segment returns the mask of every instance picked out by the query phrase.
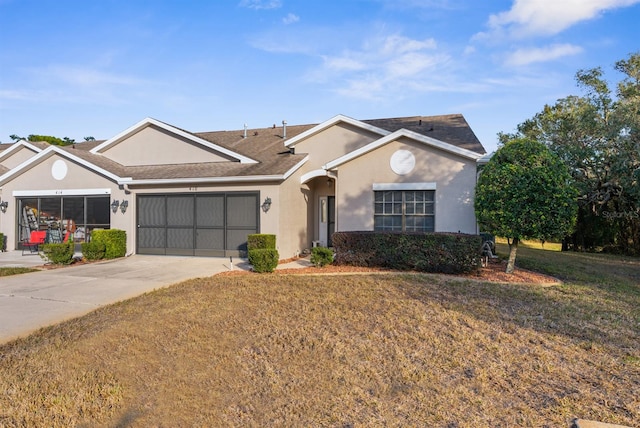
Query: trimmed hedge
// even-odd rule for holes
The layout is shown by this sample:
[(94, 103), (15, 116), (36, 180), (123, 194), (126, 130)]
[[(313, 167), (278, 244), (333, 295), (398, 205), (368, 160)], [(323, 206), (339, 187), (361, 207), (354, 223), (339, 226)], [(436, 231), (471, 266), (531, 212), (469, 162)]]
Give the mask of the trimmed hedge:
[(105, 255), (106, 246), (103, 242), (89, 241), (91, 242), (82, 243), (81, 246), (83, 256), (86, 260), (93, 261), (103, 259)]
[(257, 249), (276, 249), (276, 235), (270, 234), (250, 234), (247, 238), (247, 246), (248, 250)]
[(332, 241), (336, 254), (334, 263), (338, 265), (347, 265), (390, 268), (396, 270), (411, 270), (435, 273), (448, 273), (453, 274), (473, 272), (481, 266), (481, 252), (482, 238), (478, 235), (473, 235), (449, 233), (411, 233), (377, 232), (363, 231), (365, 232), (337, 232), (332, 235)]
[(268, 249), (253, 249), (248, 251), (248, 258), (249, 262), (253, 267), (253, 271), (258, 273), (273, 272), (278, 265), (279, 255), (278, 251), (274, 249), (266, 248)]
[(74, 250), (75, 250), (73, 241), (69, 240), (68, 242), (43, 244), (40, 246), (41, 256), (43, 259), (58, 265), (67, 265), (73, 263)]
[(105, 246), (105, 250), (104, 259), (111, 259), (125, 256), (126, 252), (126, 232), (122, 230), (116, 229), (94, 230), (91, 233), (91, 241), (104, 244)]
[(324, 247), (313, 247), (311, 250), (311, 254), (310, 261), (313, 265), (317, 267), (322, 267), (331, 264), (333, 261), (333, 252), (331, 249)]
[(278, 264), (279, 258), (279, 254), (276, 248), (276, 235), (270, 234), (250, 234), (247, 239), (248, 257), (249, 262), (253, 267), (253, 271), (260, 273), (273, 272)]
[(0, 233), (0, 251), (6, 251), (6, 239), (3, 233)]

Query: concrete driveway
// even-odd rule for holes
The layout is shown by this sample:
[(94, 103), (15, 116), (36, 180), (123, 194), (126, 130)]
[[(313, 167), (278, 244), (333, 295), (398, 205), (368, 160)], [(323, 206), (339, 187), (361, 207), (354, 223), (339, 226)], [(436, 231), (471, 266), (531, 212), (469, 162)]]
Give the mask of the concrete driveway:
[[(0, 343), (28, 334), (40, 328), (83, 315), (99, 307), (120, 301), (191, 278), (206, 277), (231, 269), (229, 258), (183, 257), (134, 255), (129, 257), (90, 264), (67, 267), (5, 277), (0, 277)], [(18, 251), (0, 253), (0, 267), (44, 265), (38, 255), (23, 255)], [(234, 269), (248, 269), (247, 261), (234, 260)]]

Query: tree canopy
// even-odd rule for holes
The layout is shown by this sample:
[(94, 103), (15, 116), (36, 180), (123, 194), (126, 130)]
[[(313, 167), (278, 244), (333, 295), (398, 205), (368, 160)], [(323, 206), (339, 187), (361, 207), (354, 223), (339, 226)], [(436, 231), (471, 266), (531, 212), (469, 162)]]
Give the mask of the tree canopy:
[(553, 105), (547, 105), (532, 118), (519, 125), (516, 134), (500, 134), (501, 141), (522, 137), (533, 139), (544, 144), (566, 164), (579, 191), (579, 207), (577, 228), (573, 234), (565, 239), (564, 247), (584, 250), (609, 249), (630, 254), (640, 254), (640, 52), (616, 63), (614, 68), (624, 76), (612, 90), (601, 68), (577, 71), (576, 81), (584, 93), (581, 97), (573, 95), (559, 100)]
[(572, 183), (571, 177), (564, 163), (543, 144), (531, 139), (515, 139), (505, 143), (493, 156), (480, 173), (476, 188), (475, 207), (477, 217), (482, 230), (509, 239), (510, 254), (506, 272), (513, 273), (518, 243), (522, 239), (532, 239), (547, 240), (562, 237), (573, 229), (576, 217), (576, 202), (577, 192)]
[(9, 136), (14, 141), (24, 140), (32, 142), (46, 142), (52, 145), (65, 146), (75, 143), (75, 140), (67, 137), (61, 138), (63, 139), (57, 137), (44, 135), (30, 134), (27, 138), (21, 137), (15, 134)]

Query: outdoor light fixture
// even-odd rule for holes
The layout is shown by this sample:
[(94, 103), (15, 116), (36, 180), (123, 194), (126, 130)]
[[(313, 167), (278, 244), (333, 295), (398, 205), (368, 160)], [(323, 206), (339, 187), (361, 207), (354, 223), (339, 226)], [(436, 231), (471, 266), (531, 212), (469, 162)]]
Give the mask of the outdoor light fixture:
[(120, 204), (119, 205), (119, 201), (114, 199), (112, 203), (111, 204), (111, 208), (114, 214), (117, 210)]
[(124, 199), (120, 205), (120, 209), (123, 214), (126, 212), (128, 205), (128, 201)]
[(271, 202), (271, 198), (267, 197), (261, 206), (262, 209), (264, 213), (268, 212), (271, 206), (272, 200)]
[(6, 213), (8, 205), (8, 201), (5, 200), (5, 201), (0, 202), (0, 210), (3, 212), (1, 213)]

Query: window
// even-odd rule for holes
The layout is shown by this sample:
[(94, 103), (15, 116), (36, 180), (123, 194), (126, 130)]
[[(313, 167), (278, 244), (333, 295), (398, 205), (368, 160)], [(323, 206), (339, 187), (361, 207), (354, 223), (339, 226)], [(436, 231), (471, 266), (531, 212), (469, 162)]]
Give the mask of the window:
[(435, 190), (387, 190), (383, 191), (375, 191), (374, 231), (434, 232), (435, 223), (435, 212), (434, 208), (435, 194)]

